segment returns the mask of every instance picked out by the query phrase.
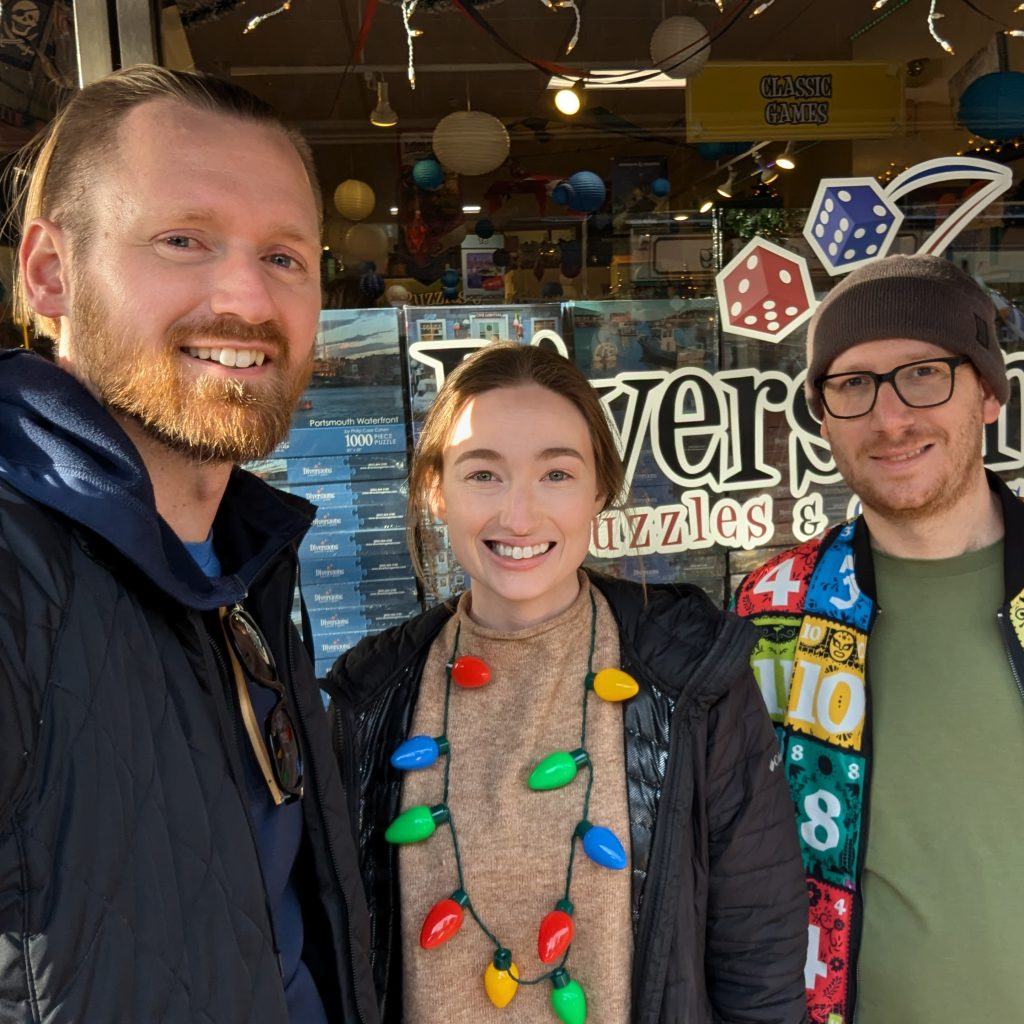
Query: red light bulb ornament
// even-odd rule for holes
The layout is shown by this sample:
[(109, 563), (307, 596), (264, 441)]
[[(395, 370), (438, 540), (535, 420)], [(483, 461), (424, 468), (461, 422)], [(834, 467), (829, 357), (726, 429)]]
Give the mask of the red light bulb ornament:
[(500, 1008), (506, 1007), (515, 995), (518, 988), (519, 973), (508, 949), (500, 948), (495, 952), (492, 962), (488, 966), (485, 972), (484, 979), (485, 990), (490, 1000), (495, 1007)]
[(563, 956), (574, 938), (573, 904), (568, 899), (561, 899), (556, 905), (556, 909), (547, 914), (541, 923), (538, 934), (538, 957), (542, 963), (547, 964), (554, 962)]
[(468, 893), (461, 889), (456, 889), (449, 897), (440, 901), (429, 911), (424, 920), (420, 935), (420, 946), (426, 950), (433, 949), (451, 939), (461, 928), (464, 918), (463, 910), (469, 903)]
[(462, 688), (471, 689), (479, 688), (487, 684), (491, 678), (490, 669), (486, 662), (477, 657), (469, 655), (461, 655), (452, 663), (450, 671), (451, 680)]
[(572, 979), (564, 969), (559, 968), (552, 975), (551, 1005), (556, 1015), (563, 1024), (585, 1024), (587, 1013), (586, 995), (579, 983)]

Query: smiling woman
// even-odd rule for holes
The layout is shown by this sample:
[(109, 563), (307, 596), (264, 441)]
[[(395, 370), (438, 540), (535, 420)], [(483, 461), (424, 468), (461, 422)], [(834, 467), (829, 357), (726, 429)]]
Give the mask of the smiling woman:
[[(572, 363), (540, 347), (496, 344), (481, 349), (449, 374), (425, 421), (411, 469), (409, 507), (412, 548), (422, 563), (421, 540), (429, 521), (441, 520), (472, 586), (453, 607), (443, 606), (363, 643), (337, 662), (327, 681), (353, 752), (340, 759), (352, 792), (362, 793), (359, 816), (375, 930), (377, 977), (386, 979), (384, 1022), (476, 1024), (498, 1006), (511, 1024), (593, 1019), (623, 1024), (651, 1008), (650, 1021), (734, 1019), (795, 1023), (804, 1019), (805, 894), (792, 815), (772, 728), (748, 669), (750, 643), (738, 622), (689, 585), (647, 588), (583, 571), (594, 519), (622, 496), (623, 467), (597, 394)], [(690, 811), (661, 815), (662, 794), (688, 793)]]

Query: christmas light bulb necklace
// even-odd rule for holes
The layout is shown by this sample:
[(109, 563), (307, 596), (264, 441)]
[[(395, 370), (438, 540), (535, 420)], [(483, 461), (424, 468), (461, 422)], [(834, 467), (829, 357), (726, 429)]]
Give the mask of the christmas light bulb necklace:
[(456, 826), (448, 803), (452, 757), (448, 736), (453, 682), (462, 689), (476, 689), (490, 681), (490, 670), (484, 661), (471, 655), (458, 656), (462, 622), (457, 624), (452, 650), (447, 663), (442, 733), (439, 737), (415, 736), (405, 741), (392, 755), (391, 764), (403, 770), (424, 770), (444, 756), (443, 791), (439, 804), (409, 807), (392, 822), (385, 835), (388, 842), (402, 844), (422, 841), (434, 834), (438, 825), (447, 824), (452, 840), (457, 876), (456, 890), (430, 910), (421, 929), (420, 945), (431, 950), (452, 938), (460, 930), (466, 909), (496, 950), (484, 974), (485, 991), (496, 1007), (508, 1005), (520, 985), (533, 986), (549, 980), (552, 984), (551, 1005), (562, 1024), (582, 1024), (586, 1019), (586, 997), (579, 983), (572, 979), (565, 967), (574, 935), (573, 905), (570, 899), (577, 843), (580, 839), (585, 853), (599, 865), (618, 871), (628, 865), (622, 844), (610, 829), (592, 824), (588, 818), (594, 773), (586, 747), (588, 702), (591, 691), (610, 703), (632, 698), (639, 689), (635, 679), (618, 669), (605, 669), (595, 674), (593, 668), (597, 631), (597, 604), (591, 590), (590, 642), (582, 697), (580, 738), (576, 750), (551, 753), (537, 764), (529, 777), (529, 787), (537, 792), (569, 785), (582, 767), (588, 771), (581, 816), (570, 836), (570, 849), (563, 896), (541, 923), (538, 936), (538, 956), (544, 964), (559, 962), (551, 970), (532, 979), (521, 978), (510, 951), (485, 924), (467, 892)]

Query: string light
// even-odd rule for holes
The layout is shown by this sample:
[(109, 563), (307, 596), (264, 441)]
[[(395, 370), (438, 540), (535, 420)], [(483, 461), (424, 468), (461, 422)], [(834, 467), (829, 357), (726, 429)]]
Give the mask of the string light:
[(252, 31), (265, 21), (270, 19), (280, 14), (290, 11), (291, 7), (291, 0), (285, 0), (285, 2), (275, 9), (266, 13), (256, 16), (250, 19), (243, 30), (243, 34), (247, 34)]
[(408, 62), (407, 75), (411, 88), (415, 91), (414, 43), (415, 33), (410, 24), (410, 20), (416, 8), (418, 0), (402, 0), (401, 8), (403, 23), (407, 38)]
[(551, 1005), (556, 1015), (563, 1024), (584, 1024), (587, 1014), (585, 993), (576, 981), (572, 979), (564, 968), (559, 968), (552, 976), (552, 982)]
[(936, 31), (935, 23), (939, 18), (944, 17), (943, 13), (937, 11), (937, 4), (938, 0), (930, 0), (930, 4), (928, 18), (928, 28), (930, 33), (933, 38), (947, 54), (954, 55), (955, 51), (951, 44)]
[(1004, 34), (1010, 37), (1019, 38), (1024, 38), (1024, 30), (1020, 29), (1008, 29), (1004, 30)]
[(762, 2), (753, 10), (749, 16), (750, 19), (758, 16), (763, 13), (772, 6), (775, 0), (762, 0)]

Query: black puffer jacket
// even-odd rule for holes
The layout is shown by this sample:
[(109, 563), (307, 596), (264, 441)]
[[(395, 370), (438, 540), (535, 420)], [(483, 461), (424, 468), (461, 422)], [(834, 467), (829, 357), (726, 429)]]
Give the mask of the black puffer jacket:
[[(608, 600), (619, 626), (622, 667), (640, 682), (640, 694), (624, 706), (625, 765), (631, 824), (632, 896), (635, 945), (632, 984), (633, 1024), (698, 1024), (716, 1022), (797, 1024), (805, 1019), (803, 970), (806, 948), (806, 898), (792, 806), (778, 762), (774, 732), (748, 667), (751, 633), (739, 620), (714, 608), (702, 592), (693, 587), (648, 587), (646, 603), (641, 587), (596, 576), (592, 580)], [(442, 606), (356, 647), (336, 663), (328, 680), (339, 720), (336, 741), (348, 793), (359, 791), (359, 831), (363, 872), (371, 911), (373, 962), (384, 1024), (402, 1024), (400, 908), (397, 849), (383, 841), (384, 830), (399, 811), (400, 774), (389, 766), (388, 756), (408, 734), (426, 656), (451, 612)]]
[(296, 544), (310, 522), (312, 507), (280, 494), (243, 471), (233, 476), (214, 529), (226, 576), (207, 581), (155, 511), (149, 481), (129, 440), (98, 404), (69, 375), (28, 353), (0, 353), (0, 1021), (65, 1024), (288, 1024), (281, 971), (242, 779), (240, 733), (211, 638), (216, 607), (243, 599), (266, 633), (293, 703), (306, 756), (305, 839), (297, 875), (306, 933), (305, 957), (332, 1021), (376, 1023), (377, 1013), (368, 958), (368, 923), (347, 806), (331, 746), (329, 725), (309, 662), (289, 621), (296, 570)]

